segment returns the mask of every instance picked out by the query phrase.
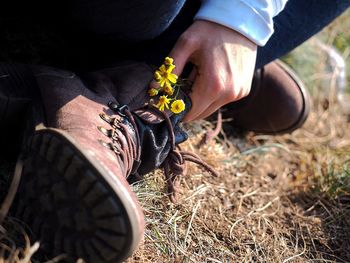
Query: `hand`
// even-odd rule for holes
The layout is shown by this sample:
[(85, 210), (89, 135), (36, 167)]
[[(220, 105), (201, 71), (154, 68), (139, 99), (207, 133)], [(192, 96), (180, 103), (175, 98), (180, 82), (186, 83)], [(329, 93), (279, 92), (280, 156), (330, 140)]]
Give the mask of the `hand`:
[(207, 117), (227, 103), (241, 99), (249, 94), (255, 65), (257, 45), (237, 32), (224, 26), (212, 22), (201, 20), (197, 20), (182, 34), (169, 55), (170, 57), (174, 58), (174, 63), (176, 67), (173, 72), (180, 76), (187, 62), (192, 62), (195, 66), (191, 73), (189, 78), (193, 80), (194, 82), (190, 96), (193, 104), (191, 109), (184, 119), (187, 122)]

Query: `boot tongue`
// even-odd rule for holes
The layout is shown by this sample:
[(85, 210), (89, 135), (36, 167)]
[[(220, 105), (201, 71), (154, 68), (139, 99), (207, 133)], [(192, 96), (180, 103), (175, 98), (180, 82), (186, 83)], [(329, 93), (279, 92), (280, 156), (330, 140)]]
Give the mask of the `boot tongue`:
[(178, 98), (180, 98), (184, 100), (186, 107), (184, 111), (178, 114), (174, 114), (170, 112), (161, 112), (152, 106), (146, 106), (133, 112), (137, 116), (136, 123), (138, 128), (141, 145), (141, 164), (137, 172), (141, 175), (145, 174), (161, 166), (170, 153), (174, 148), (174, 144), (176, 145), (185, 141), (188, 137), (187, 133), (183, 130), (179, 124), (191, 107), (191, 102), (189, 97), (183, 92), (179, 92)]

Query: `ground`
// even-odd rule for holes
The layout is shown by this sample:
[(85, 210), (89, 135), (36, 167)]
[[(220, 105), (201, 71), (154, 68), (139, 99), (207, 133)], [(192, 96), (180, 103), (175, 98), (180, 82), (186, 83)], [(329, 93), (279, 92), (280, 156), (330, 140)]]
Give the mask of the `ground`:
[[(176, 204), (170, 202), (165, 193), (165, 184), (163, 174), (160, 170), (146, 176), (145, 180), (133, 186), (144, 210), (146, 222), (146, 231), (143, 243), (128, 262), (285, 262), (350, 262), (350, 121), (346, 97), (350, 85), (349, 78), (345, 80), (348, 85), (341, 88), (341, 75), (338, 68), (333, 65), (327, 56), (327, 50), (320, 43), (332, 44), (346, 60), (350, 69), (350, 34), (345, 26), (350, 24), (350, 13), (349, 11), (324, 31), (284, 58), (299, 74), (312, 94), (313, 108), (308, 120), (302, 128), (290, 134), (277, 136), (242, 133), (229, 128), (229, 120), (225, 120), (225, 128), (220, 135), (201, 147), (199, 143), (207, 131), (213, 128), (215, 124), (205, 121), (197, 122), (185, 127), (189, 132), (190, 140), (183, 145), (184, 149), (197, 153), (221, 174), (216, 178), (191, 163), (186, 177), (181, 178)], [(16, 249), (16, 242), (10, 243), (6, 234), (1, 236), (4, 249)], [(12, 164), (2, 162), (0, 171), (5, 178)], [(13, 229), (15, 219), (9, 217), (3, 227)], [(6, 262), (26, 262), (13, 258)], [(25, 255), (30, 255), (31, 251), (28, 246)], [(9, 236), (18, 236), (18, 232)]]

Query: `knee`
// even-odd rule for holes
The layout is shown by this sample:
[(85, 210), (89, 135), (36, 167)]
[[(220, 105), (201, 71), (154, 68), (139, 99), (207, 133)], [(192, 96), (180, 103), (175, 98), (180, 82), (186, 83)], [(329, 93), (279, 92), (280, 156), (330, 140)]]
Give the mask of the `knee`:
[(138, 41), (151, 39), (161, 34), (171, 23), (179, 12), (185, 1), (186, 0), (153, 0), (151, 1), (115, 1), (111, 3), (111, 1), (88, 1), (90, 2), (82, 1), (75, 8), (74, 17), (81, 30), (90, 32), (98, 36), (131, 41)]

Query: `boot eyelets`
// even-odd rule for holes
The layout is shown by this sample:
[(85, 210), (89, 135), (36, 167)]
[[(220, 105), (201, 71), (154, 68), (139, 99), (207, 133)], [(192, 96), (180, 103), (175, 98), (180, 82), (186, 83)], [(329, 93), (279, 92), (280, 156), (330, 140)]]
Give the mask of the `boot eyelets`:
[(112, 146), (112, 150), (118, 155), (122, 154), (121, 153), (120, 150), (117, 146), (113, 145)]
[(112, 149), (112, 145), (111, 144), (106, 142), (102, 140), (98, 140), (99, 143), (103, 146), (107, 148)]
[(119, 104), (118, 103), (113, 101), (109, 101), (108, 103), (108, 107), (112, 110), (114, 111), (118, 110)]
[(108, 107), (112, 110), (117, 113), (121, 116), (124, 117), (126, 116), (124, 112), (127, 110), (128, 112), (129, 110), (129, 109), (127, 105), (118, 106), (120, 105), (116, 102), (111, 101), (109, 102), (108, 103)]
[(112, 130), (109, 130), (101, 126), (99, 126), (97, 127), (99, 131), (103, 133), (104, 135), (108, 137), (112, 137)]
[(110, 143), (107, 143), (101, 140), (98, 140), (101, 145), (116, 153), (118, 155), (122, 154), (121, 153), (120, 150), (117, 146)]
[(108, 123), (111, 124), (113, 124), (114, 120), (114, 119), (104, 113), (100, 113), (99, 115), (101, 119), (102, 119)]
[(121, 120), (120, 120), (116, 118), (115, 118), (112, 124), (110, 125), (115, 129), (121, 129), (120, 122), (121, 124)]
[(119, 138), (117, 133), (116, 132), (112, 132), (111, 139), (112, 137), (113, 142), (119, 142), (120, 139)]

